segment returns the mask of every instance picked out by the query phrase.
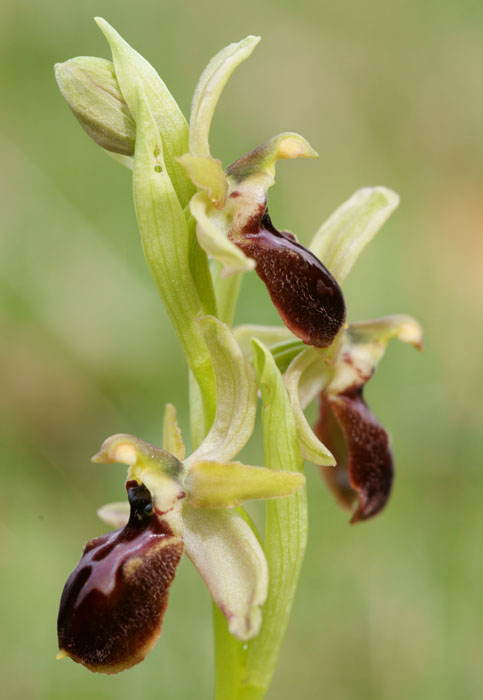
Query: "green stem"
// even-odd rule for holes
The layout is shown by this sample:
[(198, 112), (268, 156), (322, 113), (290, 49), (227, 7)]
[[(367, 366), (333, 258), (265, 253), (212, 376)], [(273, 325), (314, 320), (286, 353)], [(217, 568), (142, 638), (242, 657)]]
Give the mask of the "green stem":
[(219, 315), (219, 319), (228, 325), (232, 325), (234, 317), (239, 294), (243, 275), (241, 272), (233, 274), (225, 278), (221, 274), (223, 267), (220, 263), (214, 261), (212, 268), (213, 272), (214, 287), (215, 291)]
[(213, 620), (215, 655), (215, 700), (238, 700), (240, 687), (246, 666), (246, 650), (241, 642), (229, 633), (226, 619), (217, 606), (213, 603)]
[[(265, 552), (269, 570), (269, 594), (263, 610), (263, 622), (258, 636), (249, 642), (242, 692), (236, 700), (255, 700), (263, 697), (271, 682), (288, 622), (307, 542), (308, 518), (306, 488), (289, 497), (270, 501), (266, 505)], [(295, 422), (283, 380), (272, 355), (258, 342), (255, 346), (254, 363), (259, 379), (263, 403), (262, 420), (264, 443), (265, 465), (273, 469), (303, 471), (303, 458), (299, 447)]]

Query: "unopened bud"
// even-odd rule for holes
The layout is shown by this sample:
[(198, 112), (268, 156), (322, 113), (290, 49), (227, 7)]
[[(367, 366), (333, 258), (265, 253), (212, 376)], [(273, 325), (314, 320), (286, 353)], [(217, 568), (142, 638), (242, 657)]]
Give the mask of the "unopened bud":
[(93, 140), (106, 150), (129, 156), (134, 154), (136, 126), (118, 85), (113, 63), (105, 59), (93, 57), (77, 57), (54, 66), (55, 76), (61, 93), (81, 125)]

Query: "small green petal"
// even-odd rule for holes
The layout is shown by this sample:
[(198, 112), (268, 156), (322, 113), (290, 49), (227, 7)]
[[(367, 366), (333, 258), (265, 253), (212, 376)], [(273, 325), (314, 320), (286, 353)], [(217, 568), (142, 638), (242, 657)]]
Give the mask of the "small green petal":
[(175, 406), (170, 403), (166, 403), (163, 424), (163, 449), (172, 454), (181, 461), (184, 459), (185, 453), (185, 446), (183, 440), (182, 433), (177, 421)]
[(390, 339), (397, 338), (412, 345), (418, 349), (422, 349), (422, 330), (420, 324), (410, 316), (402, 315), (394, 315), (370, 321), (357, 322), (349, 325), (342, 337), (342, 345), (333, 369), (334, 375), (327, 388), (327, 392), (332, 395), (340, 394), (348, 389), (354, 389), (365, 384), (371, 377), (384, 353)]
[(117, 79), (124, 98), (132, 115), (136, 118), (137, 110), (137, 92), (140, 87), (144, 90), (146, 98), (162, 137), (166, 167), (182, 207), (186, 206), (194, 191), (194, 188), (177, 158), (188, 151), (189, 132), (187, 123), (178, 105), (155, 69), (118, 34), (110, 24), (101, 18), (94, 18), (111, 47)]
[(222, 209), (225, 203), (228, 189), (228, 185), (222, 165), (220, 161), (209, 156), (204, 157), (192, 155), (189, 153), (182, 155), (178, 160), (186, 170), (188, 175), (194, 184), (199, 188), (205, 191), (213, 205), (217, 208)]
[(78, 57), (55, 65), (54, 70), (58, 86), (64, 98), (81, 125), (91, 138), (106, 150), (129, 156), (134, 153), (134, 149), (136, 129), (134, 121), (120, 90), (112, 62), (101, 58), (91, 57)]
[(255, 177), (260, 183), (265, 182), (267, 190), (273, 182), (275, 174), (275, 166), (278, 160), (282, 159), (309, 158), (317, 158), (318, 155), (305, 138), (294, 132), (284, 132), (273, 137), (248, 154), (238, 159), (227, 168), (227, 174), (236, 184)]
[(275, 183), (275, 167), (278, 160), (302, 157), (308, 158), (317, 157), (317, 153), (303, 137), (298, 134), (290, 132), (285, 132), (273, 137), (251, 152), (237, 160), (227, 168), (226, 173), (229, 186), (229, 194), (225, 210), (232, 218), (231, 226), (229, 232), (230, 239), (236, 243), (244, 242), (242, 234), (245, 228), (251, 225), (255, 217), (261, 218), (267, 203), (267, 191)]
[(343, 281), (359, 256), (398, 205), (399, 197), (396, 193), (384, 187), (366, 187), (355, 192), (350, 199), (335, 211), (316, 233), (309, 248), (324, 264), (339, 283)]
[(252, 324), (244, 324), (234, 328), (234, 335), (245, 357), (251, 360), (253, 348), (251, 342), (254, 337), (269, 348), (274, 345), (286, 341), (297, 340), (291, 331), (284, 326), (267, 326)]
[(215, 420), (208, 434), (200, 446), (185, 462), (188, 468), (197, 461), (209, 461), (230, 462), (244, 446), (252, 434), (256, 414), (257, 388), (253, 369), (243, 355), (229, 327), (213, 317), (207, 316), (199, 320), (200, 328), (211, 355), (215, 375), (217, 403)]
[(100, 519), (108, 525), (116, 529), (124, 526), (129, 521), (130, 507), (129, 501), (125, 500), (125, 501), (106, 504), (101, 507), (97, 510), (97, 514)]
[(256, 536), (248, 523), (235, 509), (225, 510), (206, 510), (194, 509), (185, 504), (183, 512), (185, 551), (203, 578), (214, 601), (227, 618), (229, 631), (240, 640), (245, 641), (253, 637), (258, 633), (261, 622), (261, 613), (260, 608), (266, 600), (268, 585), (268, 575), (266, 559), (262, 548)]
[(233, 72), (252, 52), (261, 39), (257, 36), (248, 36), (242, 41), (230, 44), (213, 57), (203, 72), (194, 93), (192, 104), (190, 127), (190, 153), (195, 156), (210, 156), (209, 141), (209, 133), (214, 111), (219, 98), (224, 87)]
[(223, 463), (212, 461), (202, 461), (192, 463), (185, 483), (189, 493), (189, 504), (197, 508), (225, 508), (237, 506), (247, 500), (275, 498), (288, 496), (305, 484), (305, 476), (296, 472), (276, 471), (262, 467), (249, 466), (238, 462)]
[(211, 256), (225, 266), (222, 273), (226, 276), (237, 272), (253, 270), (255, 266), (255, 262), (249, 258), (234, 244), (227, 238), (228, 228), (228, 223), (224, 215), (213, 206), (208, 196), (203, 192), (198, 192), (190, 201), (190, 210), (197, 223), (197, 236), (200, 246)]
[(330, 379), (331, 373), (320, 354), (311, 348), (302, 352), (291, 362), (284, 377), (287, 390), (290, 398), (302, 451), (306, 459), (318, 465), (334, 465), (335, 461), (332, 454), (315, 435), (306, 418), (303, 410), (314, 397), (318, 395)]

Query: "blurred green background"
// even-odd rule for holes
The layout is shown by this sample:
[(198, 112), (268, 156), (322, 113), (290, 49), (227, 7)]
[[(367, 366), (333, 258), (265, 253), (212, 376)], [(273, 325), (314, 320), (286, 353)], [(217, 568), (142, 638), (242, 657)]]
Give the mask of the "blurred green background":
[[(230, 81), (217, 111), (212, 130), (212, 151), (225, 165), (279, 131), (301, 132), (320, 153), (320, 160), (282, 163), (269, 201), (273, 221), (307, 242), (321, 222), (359, 186), (384, 184), (401, 193), (401, 205), (349, 277), (344, 288), (351, 320), (402, 312), (415, 315), (424, 325), (426, 346), (423, 355), (394, 342), (367, 390), (368, 401), (392, 434), (397, 466), (395, 489), (388, 510), (372, 522), (352, 527), (326, 491), (314, 467), (308, 465), (311, 522), (309, 545), (291, 623), (271, 692), (271, 700), (297, 697), (333, 700), (478, 700), (483, 697), (482, 427), (483, 177), (483, 4), (475, 0), (361, 2), (271, 0), (221, 4), (213, 0), (170, 2), (3, 0), (0, 6), (1, 103), (0, 264), (0, 422), (2, 486), (0, 493), (0, 695), (7, 700), (119, 700), (142, 697), (187, 700), (212, 697), (212, 652), (209, 596), (187, 559), (174, 583), (161, 641), (143, 664), (114, 678), (94, 675), (69, 661), (55, 662), (57, 605), (63, 584), (87, 540), (106, 530), (94, 513), (103, 502), (122, 499), (124, 472), (119, 466), (95, 466), (88, 460), (105, 437), (114, 432), (131, 432), (159, 445), (164, 402), (173, 401), (187, 430), (187, 383), (181, 354), (143, 262), (131, 199), (129, 173), (106, 157), (79, 127), (57, 91), (51, 66), (74, 55), (111, 55), (91, 17), (102, 14), (156, 66), (186, 113), (199, 74), (215, 51), (249, 33), (262, 34), (263, 42)], [(277, 322), (263, 286), (253, 274), (245, 279), (237, 322)], [(261, 459), (256, 443), (248, 448), (249, 459)]]

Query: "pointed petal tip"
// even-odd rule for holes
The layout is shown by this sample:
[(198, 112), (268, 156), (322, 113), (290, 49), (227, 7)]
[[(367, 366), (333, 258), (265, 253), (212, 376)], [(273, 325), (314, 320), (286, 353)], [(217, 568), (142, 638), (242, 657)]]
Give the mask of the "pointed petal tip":
[(414, 319), (408, 316), (408, 319), (401, 323), (398, 334), (398, 338), (402, 341), (412, 345), (416, 349), (420, 351), (424, 350), (423, 335), (423, 331), (421, 325)]
[(135, 444), (136, 439), (127, 434), (116, 434), (106, 439), (102, 444), (100, 449), (90, 460), (95, 463), (122, 463), (130, 466), (136, 463), (137, 459), (137, 452)]
[(284, 138), (280, 142), (278, 150), (278, 157), (282, 159), (294, 159), (299, 157), (308, 158), (318, 158), (319, 154), (312, 147), (306, 139), (298, 134), (294, 133), (287, 133), (286, 135), (282, 135)]

